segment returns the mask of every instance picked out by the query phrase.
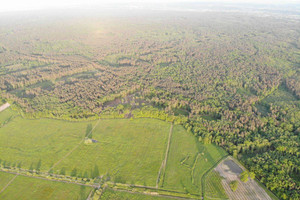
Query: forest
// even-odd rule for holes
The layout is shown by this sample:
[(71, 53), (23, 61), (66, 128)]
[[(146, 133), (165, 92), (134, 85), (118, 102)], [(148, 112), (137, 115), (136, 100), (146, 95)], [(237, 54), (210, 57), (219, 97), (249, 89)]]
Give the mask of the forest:
[(201, 142), (205, 144), (217, 144), (242, 163), (255, 174), (258, 180), (281, 199), (300, 200), (300, 20), (295, 18), (224, 12), (187, 12), (175, 13), (171, 11), (167, 13), (156, 11), (145, 13), (137, 11), (126, 15), (120, 13), (113, 17), (107, 14), (86, 15), (80, 18), (68, 17), (62, 19), (53, 15), (47, 17), (35, 18), (20, 16), (4, 16), (0, 18), (0, 99), (3, 103), (8, 102), (26, 118), (51, 118), (75, 121), (98, 119), (102, 117), (115, 118), (130, 118), (149, 117), (174, 122), (182, 125)]

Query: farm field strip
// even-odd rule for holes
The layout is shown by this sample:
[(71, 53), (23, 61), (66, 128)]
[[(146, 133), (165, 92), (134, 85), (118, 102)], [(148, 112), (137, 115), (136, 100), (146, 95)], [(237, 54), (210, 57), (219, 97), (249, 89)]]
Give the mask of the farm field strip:
[[(120, 184), (127, 187), (128, 187), (151, 189), (151, 191), (154, 191), (155, 195), (152, 195), (151, 192), (150, 193), (138, 192), (133, 192), (129, 190), (119, 189), (113, 188), (113, 190), (115, 190), (132, 193), (148, 195), (155, 196), (166, 197), (174, 199), (194, 199), (196, 198), (188, 197), (183, 197), (179, 195), (187, 195), (184, 193), (174, 191), (170, 191), (153, 187), (149, 187), (141, 185), (137, 185), (133, 186), (128, 184)], [(50, 179), (46, 177), (42, 177), (34, 175), (21, 174), (16, 172), (5, 171), (1, 171), (0, 173), (4, 173), (10, 175), (15, 175), (13, 178), (5, 188), (17, 177), (15, 176), (21, 176), (48, 181), (53, 182), (57, 182), (69, 184), (74, 184), (76, 185), (89, 187), (93, 188), (97, 188), (101, 187), (98, 185), (94, 185), (84, 184), (76, 182), (60, 180)], [(156, 192), (163, 191), (168, 192), (168, 194), (160, 194)], [(116, 184), (121, 185), (118, 183), (109, 183), (112, 184)], [(90, 192), (89, 197), (92, 193), (92, 190), (91, 193)]]
[(165, 156), (165, 157), (161, 165), (161, 167), (159, 171), (156, 183), (156, 188), (158, 188), (161, 177), (164, 178), (165, 170), (168, 157), (170, 146), (171, 140), (173, 129), (173, 123), (172, 123), (170, 128), (168, 140)]

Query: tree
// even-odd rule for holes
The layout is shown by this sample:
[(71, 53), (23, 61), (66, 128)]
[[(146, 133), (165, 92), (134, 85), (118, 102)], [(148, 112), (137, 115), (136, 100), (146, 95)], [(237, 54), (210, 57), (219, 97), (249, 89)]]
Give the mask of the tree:
[(71, 172), (70, 176), (71, 174), (71, 176), (76, 177), (77, 173), (77, 169), (75, 167)]
[(240, 175), (240, 178), (242, 182), (247, 182), (248, 180), (248, 172), (247, 171), (243, 171)]
[(253, 181), (255, 178), (255, 173), (253, 172), (249, 172), (249, 176)]
[(36, 169), (38, 171), (40, 171), (41, 165), (41, 160), (40, 158), (37, 164)]
[(234, 193), (237, 189), (238, 187), (238, 182), (236, 179), (234, 182), (233, 180), (230, 184), (230, 187)]
[(62, 167), (60, 171), (60, 175), (65, 175), (66, 173), (66, 171), (64, 167)]
[(88, 124), (86, 129), (86, 133), (85, 137), (88, 138), (90, 138), (91, 140), (92, 136), (92, 124)]
[(99, 170), (97, 165), (95, 165), (94, 168), (92, 175), (92, 178), (96, 178), (99, 177)]

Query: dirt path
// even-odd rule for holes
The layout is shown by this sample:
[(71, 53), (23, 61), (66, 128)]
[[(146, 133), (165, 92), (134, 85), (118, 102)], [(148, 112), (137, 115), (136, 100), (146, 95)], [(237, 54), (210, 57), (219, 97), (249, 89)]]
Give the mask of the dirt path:
[[(53, 165), (49, 170), (49, 171), (53, 169), (59, 164), (65, 159), (74, 151), (85, 141), (85, 138), (83, 138), (74, 148), (70, 150), (67, 154), (54, 164)], [(89, 133), (89, 134), (84, 137), (89, 137), (89, 136), (92, 132), (97, 126), (99, 123), (101, 119), (99, 119), (93, 128)]]
[(112, 190), (116, 191), (125, 192), (133, 194), (139, 194), (152, 196), (165, 197), (172, 199), (190, 200), (195, 198), (188, 198), (175, 196), (167, 195), (158, 194), (144, 193), (136, 192), (125, 190), (112, 188)]
[(170, 128), (168, 140), (165, 156), (164, 160), (162, 162), (158, 175), (156, 182), (156, 188), (158, 188), (160, 180), (162, 175), (164, 176), (165, 170), (166, 165), (169, 152), (169, 151), (171, 140), (173, 129), (173, 123), (172, 123)]
[(0, 192), (0, 194), (5, 191), (5, 190), (15, 179), (18, 175), (17, 173), (8, 183)]
[(10, 104), (8, 103), (6, 103), (1, 106), (0, 107), (0, 112), (4, 111), (6, 108), (10, 107)]
[(89, 195), (86, 200), (91, 200), (92, 194), (93, 194), (93, 190), (92, 189), (90, 193), (89, 194)]

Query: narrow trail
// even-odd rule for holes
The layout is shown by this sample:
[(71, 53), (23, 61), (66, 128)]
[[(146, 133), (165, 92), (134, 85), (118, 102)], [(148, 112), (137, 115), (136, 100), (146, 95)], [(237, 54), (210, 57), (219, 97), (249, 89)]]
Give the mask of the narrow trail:
[[(54, 164), (53, 165), (49, 170), (49, 171), (53, 169), (65, 159), (74, 151), (84, 142), (85, 138), (83, 138), (74, 148), (70, 150), (67, 154)], [(86, 136), (87, 137), (91, 136), (90, 135), (97, 126), (101, 120), (102, 119), (99, 119), (93, 128)]]
[(92, 189), (90, 193), (89, 194), (89, 195), (86, 200), (91, 200), (92, 195), (93, 191)]
[(170, 128), (168, 140), (165, 156), (164, 160), (162, 162), (158, 175), (156, 182), (156, 187), (157, 189), (161, 178), (161, 175), (165, 173), (165, 169), (166, 165), (169, 152), (169, 151), (171, 140), (173, 129), (173, 123), (172, 123)]
[(143, 193), (130, 191), (126, 190), (118, 189), (113, 188), (112, 190), (116, 191), (125, 192), (133, 194), (138, 194), (147, 195), (151, 196), (164, 197), (172, 199), (178, 199), (189, 200), (193, 199), (197, 200), (194, 198), (188, 198), (176, 196), (168, 195), (159, 194)]
[(5, 190), (15, 179), (18, 175), (17, 173), (7, 184), (0, 192), (0, 194), (5, 191)]
[(10, 107), (10, 104), (8, 103), (6, 103), (0, 106), (0, 112), (5, 110), (6, 108)]

